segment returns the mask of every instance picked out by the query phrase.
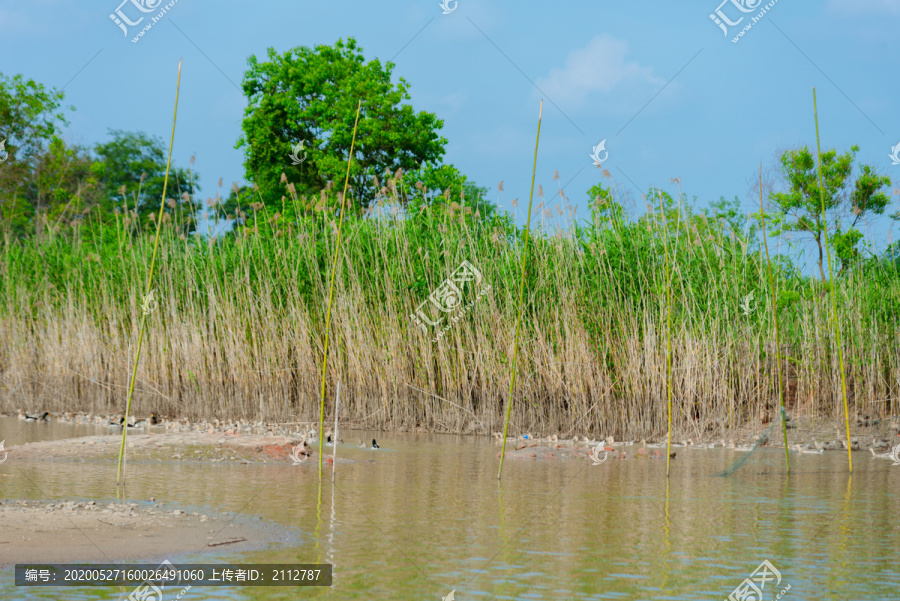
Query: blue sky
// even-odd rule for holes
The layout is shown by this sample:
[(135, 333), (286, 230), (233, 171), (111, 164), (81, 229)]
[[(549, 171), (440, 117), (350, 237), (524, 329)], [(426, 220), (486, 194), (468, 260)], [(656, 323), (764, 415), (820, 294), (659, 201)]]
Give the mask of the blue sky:
[[(829, 0), (813, 3), (779, 0), (735, 43), (730, 40), (767, 5), (759, 0), (712, 0), (625, 2), (599, 0), (554, 4), (529, 0), (505, 3), (459, 0), (451, 14), (443, 14), (438, 0), (363, 2), (268, 1), (263, 3), (180, 0), (135, 44), (130, 41), (152, 13), (125, 35), (110, 17), (122, 0), (1, 0), (0, 5), (0, 72), (19, 73), (64, 91), (75, 108), (66, 136), (71, 143), (92, 144), (107, 140), (107, 129), (138, 130), (169, 139), (178, 59), (184, 58), (174, 160), (183, 167), (195, 153), (204, 199), (213, 194), (218, 180), (243, 182), (242, 151), (235, 149), (246, 102), (239, 88), (248, 55), (264, 57), (269, 46), (280, 52), (299, 45), (333, 44), (338, 38), (355, 37), (368, 57), (396, 62), (394, 73), (410, 82), (413, 107), (435, 113), (446, 122), (441, 134), (449, 140), (445, 159), (490, 191), (488, 197), (512, 212), (511, 200), (518, 197), (520, 222), (528, 196), (539, 102), (545, 100), (536, 180), (549, 195), (561, 185), (582, 218), (586, 217), (586, 190), (601, 179), (589, 156), (593, 146), (605, 139), (609, 154), (603, 165), (632, 197), (631, 213), (644, 211), (641, 195), (652, 185), (677, 193), (669, 178), (680, 177), (683, 191), (703, 205), (722, 197), (741, 199), (745, 211), (753, 211), (752, 187), (761, 161), (765, 170), (774, 169), (777, 151), (815, 142), (811, 89), (816, 86), (823, 148), (860, 146), (859, 159), (900, 182), (900, 169), (887, 156), (900, 140), (900, 82), (896, 77), (896, 33), (900, 20), (898, 0)], [(717, 11), (736, 24), (726, 36), (709, 16)], [(120, 11), (134, 22), (143, 14), (129, 0)], [(887, 218), (872, 230), (883, 243), (891, 233)], [(159, 0), (133, 0), (153, 7)], [(496, 185), (503, 179), (502, 200)]]

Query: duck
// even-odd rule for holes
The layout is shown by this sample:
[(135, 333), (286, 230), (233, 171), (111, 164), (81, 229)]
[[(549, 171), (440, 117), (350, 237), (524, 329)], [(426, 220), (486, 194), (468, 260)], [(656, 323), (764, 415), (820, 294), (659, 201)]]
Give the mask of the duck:
[(49, 412), (44, 412), (40, 417), (30, 416), (24, 413), (24, 419), (26, 422), (47, 421), (47, 417), (49, 416)]
[(728, 448), (736, 451), (743, 452), (748, 452), (753, 450), (753, 446), (741, 445), (735, 445), (733, 440), (729, 442)]
[(877, 454), (873, 447), (869, 449), (874, 458), (886, 459), (893, 460), (893, 457), (892, 457), (890, 452), (886, 453), (878, 453)]
[(365, 444), (362, 439), (359, 439), (358, 448), (367, 448), (366, 442)]
[(155, 413), (151, 413), (150, 419), (150, 423), (151, 425), (155, 425), (159, 423), (159, 420)]
[(372, 448), (375, 449), (379, 449), (380, 447), (375, 439), (373, 437), (372, 444)]
[(801, 444), (796, 444), (794, 449), (802, 454), (823, 454), (824, 451), (821, 449), (814, 449), (804, 448)]
[[(328, 435), (326, 443), (326, 445), (330, 446), (334, 446), (336, 444), (333, 440), (331, 435)], [(344, 440), (340, 439), (338, 441), (337, 439), (337, 444), (343, 444)]]
[(124, 417), (121, 417), (119, 423), (115, 425), (119, 427), (127, 426), (128, 429), (143, 428), (146, 420), (141, 420), (134, 423), (130, 423), (126, 424)]

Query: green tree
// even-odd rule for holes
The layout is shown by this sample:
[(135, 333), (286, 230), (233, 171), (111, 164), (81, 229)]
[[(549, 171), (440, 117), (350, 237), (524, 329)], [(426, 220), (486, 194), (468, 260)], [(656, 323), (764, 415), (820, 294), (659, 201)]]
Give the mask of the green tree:
[(4, 162), (4, 172), (17, 166), (23, 169), (33, 167), (39, 156), (46, 151), (51, 140), (58, 136), (62, 126), (68, 125), (64, 111), (60, 106), (64, 97), (63, 92), (52, 88), (48, 90), (44, 85), (32, 80), (25, 80), (21, 74), (10, 77), (0, 73), (0, 141), (5, 142), (5, 149), (8, 155)]
[[(42, 226), (35, 222), (35, 216), (46, 207), (47, 198), (39, 178), (48, 176), (48, 170), (53, 159), (46, 156), (52, 146), (60, 153), (66, 148), (59, 140), (60, 129), (68, 124), (61, 104), (65, 94), (52, 88), (48, 90), (44, 85), (19, 75), (10, 77), (0, 73), (0, 140), (3, 150), (0, 155), (0, 216), (9, 223), (15, 222), (18, 235)], [(71, 175), (72, 171), (61, 170), (56, 175)]]
[(603, 186), (602, 182), (591, 187), (587, 192), (592, 219), (593, 226), (598, 227), (601, 219), (616, 226), (622, 223), (625, 216), (625, 211), (621, 204), (617, 202), (614, 198), (611, 188)]
[[(824, 226), (833, 222), (836, 231), (829, 236), (842, 270), (858, 257), (858, 244), (863, 235), (855, 227), (865, 215), (882, 215), (891, 198), (881, 190), (892, 183), (888, 176), (879, 176), (869, 165), (860, 165), (860, 175), (852, 182), (853, 163), (860, 148), (854, 144), (849, 152), (839, 155), (834, 148), (822, 154), (821, 167), (824, 191), (819, 185), (818, 168), (814, 157), (807, 147), (789, 150), (783, 153), (780, 160), (782, 174), (789, 187), (789, 192), (770, 193), (769, 198), (774, 206), (774, 213), (766, 218), (773, 222), (772, 235), (778, 235), (785, 231), (805, 232), (812, 235), (818, 250), (818, 265), (822, 279), (826, 279), (823, 265), (824, 247)], [(823, 197), (825, 208), (825, 222), (822, 218)]]
[[(396, 85), (390, 81), (394, 63), (382, 64), (377, 58), (366, 63), (361, 49), (352, 37), (345, 42), (341, 39), (333, 46), (299, 47), (278, 55), (272, 47), (268, 51), (268, 61), (260, 61), (254, 56), (250, 57), (242, 86), (249, 102), (242, 125), (243, 134), (235, 146), (244, 149), (246, 178), (258, 185), (264, 202), (280, 207), (284, 186), (280, 180), (283, 172), (300, 196), (318, 194), (330, 180), (338, 190), (343, 186), (358, 101), (363, 101), (351, 173), (352, 197), (358, 208), (366, 207), (374, 200), (378, 190), (372, 178), (386, 171), (410, 170), (427, 161), (437, 161), (443, 156), (446, 140), (437, 133), (444, 123), (432, 113), (414, 111), (410, 104), (400, 104), (409, 98), (409, 84), (401, 77)], [(295, 165), (290, 156), (294, 147), (302, 141), (304, 149), (295, 156), (302, 161)]]
[(426, 163), (417, 169), (401, 174), (400, 185), (396, 185), (398, 194), (409, 214), (416, 214), (424, 208), (448, 206), (455, 201), (464, 211), (466, 206), (474, 216), (477, 212), (478, 220), (491, 220), (496, 212), (496, 206), (485, 198), (488, 189), (479, 186), (469, 179), (453, 165)]
[[(130, 211), (137, 210), (138, 214), (145, 218), (158, 211), (165, 179), (167, 158), (164, 143), (158, 137), (151, 137), (142, 132), (129, 132), (111, 129), (108, 134), (113, 138), (108, 142), (96, 145), (95, 151), (101, 162), (98, 172), (103, 182), (104, 197), (102, 209), (105, 214), (110, 214), (115, 207)], [(166, 196), (176, 202), (168, 203), (165, 210), (169, 212), (181, 211), (183, 215), (192, 215), (201, 207), (194, 199), (194, 194), (199, 188), (199, 177), (190, 170), (173, 166), (170, 170)]]

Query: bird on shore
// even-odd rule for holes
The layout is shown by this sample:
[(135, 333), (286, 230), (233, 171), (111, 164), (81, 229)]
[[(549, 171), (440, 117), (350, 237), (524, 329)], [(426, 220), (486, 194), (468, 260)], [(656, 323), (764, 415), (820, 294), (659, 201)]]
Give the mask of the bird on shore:
[(796, 451), (802, 454), (823, 454), (824, 451), (821, 449), (816, 449), (804, 448), (801, 444), (796, 444), (794, 447)]
[(159, 420), (155, 413), (151, 413), (150, 419), (150, 423), (151, 425), (155, 425), (159, 423)]
[(47, 418), (49, 416), (49, 412), (44, 412), (40, 417), (34, 416), (30, 416), (23, 413), (25, 422), (48, 421)]
[(893, 457), (892, 457), (890, 452), (886, 453), (878, 453), (877, 454), (873, 447), (869, 449), (874, 458), (886, 459), (893, 460)]
[(735, 445), (733, 440), (729, 442), (728, 448), (736, 451), (743, 452), (748, 452), (753, 450), (753, 446), (741, 445)]
[(372, 448), (375, 449), (379, 449), (380, 447), (375, 439), (373, 437), (372, 444)]
[[(127, 423), (126, 425), (125, 417), (121, 417), (118, 424), (114, 424), (119, 427), (127, 426), (127, 428), (132, 429), (139, 428), (143, 428), (146, 420), (141, 420), (134, 423)], [(114, 425), (111, 422), (110, 425)]]

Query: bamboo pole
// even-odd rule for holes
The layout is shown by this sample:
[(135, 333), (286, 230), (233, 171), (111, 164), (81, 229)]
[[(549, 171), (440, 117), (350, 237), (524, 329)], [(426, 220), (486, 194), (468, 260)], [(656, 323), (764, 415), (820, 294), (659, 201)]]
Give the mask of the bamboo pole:
[(326, 317), (324, 347), (321, 386), (321, 394), (319, 432), (319, 474), (320, 482), (322, 476), (324, 440), (323, 436), (324, 422), (325, 393), (330, 325), (334, 286), (339, 255), (344, 214), (350, 171), (355, 144), (355, 140), (361, 107), (361, 98), (358, 105), (348, 159), (348, 164), (342, 196), (335, 250), (330, 280), (329, 293)]
[(669, 478), (671, 460), (672, 416), (672, 323), (671, 270), (669, 265), (670, 259), (668, 249), (668, 237), (667, 219), (661, 191), (658, 191), (664, 230), (664, 243), (665, 261), (667, 304), (667, 320), (666, 324), (667, 336), (667, 373), (666, 378), (667, 384), (668, 418), (667, 452), (666, 475)]
[(771, 300), (776, 342), (776, 367), (778, 375), (779, 399), (779, 407), (781, 414), (784, 440), (785, 454), (788, 475), (790, 475), (789, 449), (788, 447), (786, 421), (784, 406), (784, 389), (782, 377), (782, 370), (780, 332), (777, 310), (777, 300), (765, 228), (765, 220), (763, 203), (762, 180), (762, 164), (760, 164), (759, 175), (761, 219), (762, 227), (762, 235), (766, 253), (768, 277), (770, 285)]
[(837, 308), (835, 284), (833, 275), (831, 253), (828, 238), (828, 227), (826, 219), (820, 142), (815, 88), (813, 88), (814, 110), (817, 144), (818, 166), (818, 175), (822, 216), (822, 223), (829, 270), (829, 286), (832, 305), (832, 325), (837, 345), (844, 405), (849, 470), (852, 474), (852, 457), (850, 433), (848, 400), (840, 330), (837, 321)]
[(155, 303), (152, 287), (155, 271), (155, 266), (158, 250), (162, 219), (164, 212), (168, 179), (170, 170), (176, 123), (182, 61), (179, 60), (173, 123), (163, 188), (159, 211), (156, 222), (156, 229), (151, 264), (148, 274), (146, 288), (142, 301), (142, 313), (137, 350), (131, 376), (126, 404), (124, 420), (122, 424), (122, 437), (118, 459), (116, 482), (118, 486), (124, 482), (121, 475), (123, 465), (130, 407), (133, 398), (133, 394), (146, 326), (147, 317), (152, 313), (151, 303)]
[(338, 380), (335, 405), (334, 434), (333, 439), (334, 449), (333, 456), (332, 484), (334, 484), (337, 460), (338, 432), (338, 416), (340, 393), (340, 380)]
[(542, 115), (543, 100), (541, 99), (532, 174), (531, 189), (529, 199), (528, 215), (524, 235), (524, 243), (518, 305), (518, 312), (514, 342), (514, 348), (512, 362), (512, 373), (507, 404), (506, 414), (498, 473), (498, 481), (501, 476), (506, 447), (508, 428), (511, 412), (512, 398), (516, 376), (517, 356), (520, 327), (523, 314), (523, 305), (526, 263), (530, 230), (531, 213), (533, 198), (537, 156)]

